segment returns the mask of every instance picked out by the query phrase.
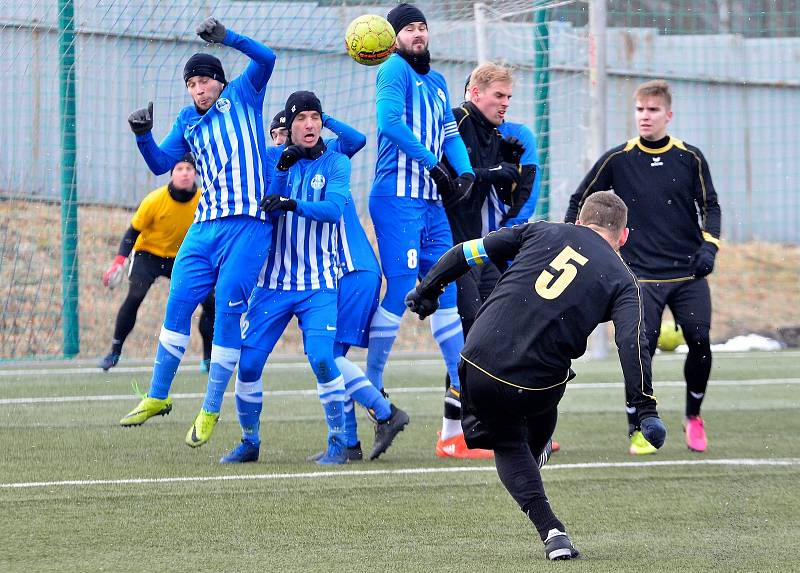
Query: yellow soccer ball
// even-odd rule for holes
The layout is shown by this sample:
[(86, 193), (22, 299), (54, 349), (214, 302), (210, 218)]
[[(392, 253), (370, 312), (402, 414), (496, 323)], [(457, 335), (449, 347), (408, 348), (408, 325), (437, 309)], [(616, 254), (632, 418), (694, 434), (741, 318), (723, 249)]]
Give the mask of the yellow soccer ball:
[(345, 46), (350, 57), (358, 63), (370, 66), (379, 64), (386, 60), (394, 50), (395, 42), (395, 33), (389, 22), (381, 16), (369, 14), (360, 16), (353, 20), (348, 27), (345, 36)]
[(671, 321), (662, 321), (659, 338), (658, 337), (657, 347), (663, 351), (673, 351), (680, 345), (685, 343), (684, 337), (680, 326), (676, 326), (675, 322), (670, 320)]

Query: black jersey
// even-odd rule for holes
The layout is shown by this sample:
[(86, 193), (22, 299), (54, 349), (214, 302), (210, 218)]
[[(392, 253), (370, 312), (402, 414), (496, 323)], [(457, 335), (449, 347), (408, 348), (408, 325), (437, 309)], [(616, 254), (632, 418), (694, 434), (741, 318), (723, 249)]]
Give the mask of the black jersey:
[(656, 408), (652, 395), (650, 357), (642, 321), (641, 297), (635, 276), (609, 244), (595, 231), (587, 227), (559, 223), (537, 222), (501, 229), (482, 239), (486, 255), (494, 261), (513, 260), (513, 264), (504, 274), (478, 314), (462, 350), (463, 359), (501, 382), (524, 389), (545, 389), (565, 383), (570, 375), (571, 361), (584, 354), (589, 336), (598, 324), (613, 320), (616, 332), (615, 337), (624, 374), (628, 402), (641, 412)]
[(628, 215), (629, 239), (619, 252), (640, 280), (688, 278), (693, 275), (693, 258), (703, 241), (710, 241), (719, 246), (721, 214), (708, 166), (700, 150), (673, 137), (667, 137), (659, 142), (650, 142), (636, 138), (605, 153), (592, 168), (571, 197), (565, 221), (574, 223), (586, 198), (593, 192), (610, 189), (623, 200), (629, 209)]

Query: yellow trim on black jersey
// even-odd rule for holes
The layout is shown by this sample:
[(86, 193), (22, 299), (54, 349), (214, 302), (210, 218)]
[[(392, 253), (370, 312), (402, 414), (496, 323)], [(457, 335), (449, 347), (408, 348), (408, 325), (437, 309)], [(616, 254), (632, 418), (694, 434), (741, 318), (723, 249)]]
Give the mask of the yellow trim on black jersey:
[(468, 110), (463, 106), (459, 108), (463, 110), (465, 114), (457, 124), (457, 129), (460, 129), (460, 127), (463, 122), (470, 114)]
[(717, 238), (712, 235), (708, 232), (703, 230), (702, 235), (702, 236), (704, 240), (713, 244), (719, 249), (721, 245), (720, 239)]
[(675, 146), (685, 150), (686, 149), (682, 142), (670, 136), (666, 145), (658, 149), (654, 149), (643, 146), (639, 137), (629, 140), (626, 146), (626, 151), (630, 151), (634, 146), (643, 151), (649, 154), (659, 155), (665, 153)]
[(497, 381), (518, 389), (530, 391), (542, 391), (551, 389), (569, 382), (570, 375), (569, 369), (566, 377), (562, 382), (543, 388), (531, 388), (515, 384), (500, 378), (492, 374), (466, 358), (462, 353), (461, 358), (466, 362), (486, 375)]
[(578, 212), (575, 216), (579, 218), (580, 214), (580, 209), (585, 201), (588, 195), (594, 192), (592, 188), (596, 182), (604, 168), (605, 168), (611, 159), (618, 155), (629, 151), (627, 144), (625, 148), (609, 155), (597, 171), (594, 178), (586, 188), (579, 202), (578, 207)]
[(639, 283), (673, 283), (690, 281), (696, 278), (692, 275), (693, 276), (680, 277), (668, 279), (646, 279), (638, 278)]

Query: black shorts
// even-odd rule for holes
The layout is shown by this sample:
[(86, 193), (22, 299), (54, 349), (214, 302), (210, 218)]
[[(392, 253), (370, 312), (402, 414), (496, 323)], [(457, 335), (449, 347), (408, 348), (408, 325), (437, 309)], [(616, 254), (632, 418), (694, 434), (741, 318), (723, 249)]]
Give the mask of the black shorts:
[[(557, 406), (566, 390), (566, 383), (544, 390), (524, 390), (501, 382), (462, 360), (459, 366), (459, 376), (461, 383), (462, 425), (467, 445), (472, 448), (495, 449), (504, 445), (511, 445), (527, 441), (535, 452), (541, 451), (553, 433), (557, 419)], [(575, 374), (570, 370), (569, 379)]]
[(707, 280), (702, 278), (676, 282), (640, 282), (643, 304), (645, 326), (651, 351), (655, 352), (655, 344), (659, 336), (663, 312), (665, 307), (669, 307), (676, 323), (686, 330), (689, 325), (698, 325), (710, 327), (712, 309), (710, 291)]
[(128, 278), (131, 285), (150, 287), (158, 277), (165, 277), (170, 280), (175, 259), (171, 258), (157, 256), (148, 252), (142, 251), (136, 251), (130, 266), (129, 271)]

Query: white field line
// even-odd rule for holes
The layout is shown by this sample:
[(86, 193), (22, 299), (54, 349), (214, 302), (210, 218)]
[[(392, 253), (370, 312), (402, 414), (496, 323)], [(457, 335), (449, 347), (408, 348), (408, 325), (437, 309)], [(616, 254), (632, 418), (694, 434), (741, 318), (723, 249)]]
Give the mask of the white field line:
[[(131, 394), (113, 394), (111, 395), (74, 396), (48, 397), (28, 397), (0, 399), (0, 406), (51, 403), (119, 401), (130, 401), (136, 397)], [(782, 379), (743, 380), (712, 380), (710, 386), (736, 386), (745, 387), (785, 385), (800, 385), (800, 378), (784, 378)], [(592, 390), (621, 389), (622, 381), (614, 383), (578, 383), (568, 385), (568, 392), (579, 390)], [(264, 397), (318, 396), (317, 389), (301, 389), (299, 390), (286, 390), (264, 391)], [(412, 387), (390, 388), (392, 394), (410, 394), (443, 393), (443, 387)], [(655, 389), (677, 387), (682, 388), (686, 385), (684, 381), (664, 381), (655, 383)], [(174, 393), (172, 399), (201, 399), (205, 397), (205, 393)], [(225, 398), (233, 398), (234, 394), (226, 391)]]
[[(241, 481), (253, 481), (363, 477), (486, 472), (496, 472), (494, 466), (473, 466), (469, 467), (412, 468), (389, 470), (356, 470), (240, 475), (175, 477), (104, 480), (73, 480), (38, 482), (0, 483), (0, 489), (24, 489), (78, 486), (105, 486), (186, 483)], [(752, 467), (765, 466), (800, 466), (800, 458), (777, 458), (775, 459), (717, 459), (695, 460), (672, 460), (641, 462), (611, 462), (556, 464), (543, 468), (547, 472), (579, 469), (636, 468), (644, 468), (670, 466), (748, 466)]]

